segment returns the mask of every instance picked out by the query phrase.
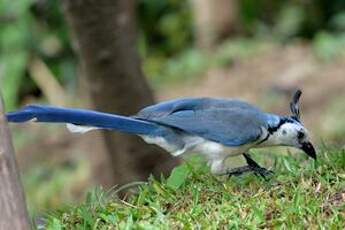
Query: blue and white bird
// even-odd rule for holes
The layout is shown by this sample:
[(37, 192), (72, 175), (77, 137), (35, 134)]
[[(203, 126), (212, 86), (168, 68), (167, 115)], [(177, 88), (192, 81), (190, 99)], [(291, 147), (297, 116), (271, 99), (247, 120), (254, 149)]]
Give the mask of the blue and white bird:
[[(130, 117), (81, 109), (65, 108), (42, 105), (29, 105), (15, 112), (11, 112), (6, 114), (8, 122), (23, 122), (28, 121), (43, 122), (66, 123), (69, 130), (73, 132), (85, 132), (95, 129), (103, 129), (114, 130), (138, 135), (148, 143), (158, 145), (174, 156), (178, 156), (188, 151), (195, 151), (204, 156), (207, 161), (212, 173), (219, 175), (237, 175), (245, 172), (252, 171), (259, 175), (264, 176), (270, 172), (264, 168), (260, 167), (248, 154), (249, 149), (272, 146), (292, 146), (302, 150), (311, 157), (316, 159), (315, 150), (309, 139), (308, 131), (300, 121), (299, 102), (301, 91), (297, 90), (290, 104), (292, 116), (283, 116), (264, 112), (249, 103), (236, 99), (206, 98), (185, 98), (166, 101), (144, 108), (135, 115)], [(229, 157), (243, 155), (248, 165), (234, 169), (232, 169), (225, 163)]]

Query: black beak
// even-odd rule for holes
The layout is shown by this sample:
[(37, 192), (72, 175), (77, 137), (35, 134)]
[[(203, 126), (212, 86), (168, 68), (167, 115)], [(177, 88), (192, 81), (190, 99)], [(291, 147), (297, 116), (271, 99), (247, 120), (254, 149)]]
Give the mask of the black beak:
[(302, 145), (301, 149), (309, 156), (315, 160), (316, 160), (317, 156), (316, 158), (316, 152), (314, 147), (313, 146), (310, 142), (304, 142), (306, 143), (302, 143)]

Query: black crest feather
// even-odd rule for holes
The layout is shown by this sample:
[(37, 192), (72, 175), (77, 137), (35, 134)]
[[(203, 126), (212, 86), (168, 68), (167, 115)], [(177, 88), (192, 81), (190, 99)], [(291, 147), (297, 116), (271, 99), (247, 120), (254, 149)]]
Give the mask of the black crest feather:
[(297, 89), (294, 94), (290, 103), (290, 109), (292, 113), (292, 118), (298, 121), (300, 121), (300, 113), (299, 104), (299, 100), (301, 96), (302, 92), (300, 89)]

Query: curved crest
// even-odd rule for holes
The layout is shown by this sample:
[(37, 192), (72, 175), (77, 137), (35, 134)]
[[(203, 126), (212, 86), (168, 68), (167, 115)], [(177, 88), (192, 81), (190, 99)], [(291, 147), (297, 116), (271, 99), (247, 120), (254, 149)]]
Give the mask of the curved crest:
[(292, 113), (292, 118), (298, 121), (300, 121), (300, 113), (299, 104), (299, 100), (301, 96), (302, 92), (300, 89), (297, 89), (294, 94), (290, 103), (290, 109)]

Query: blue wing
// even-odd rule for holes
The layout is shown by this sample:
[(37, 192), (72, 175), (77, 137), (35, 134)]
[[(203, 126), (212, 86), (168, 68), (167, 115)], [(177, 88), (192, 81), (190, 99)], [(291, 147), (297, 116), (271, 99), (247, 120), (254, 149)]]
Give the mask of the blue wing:
[(141, 119), (176, 128), (195, 135), (229, 146), (238, 146), (253, 142), (259, 139), (262, 133), (262, 128), (267, 128), (270, 122), (279, 122), (279, 117), (262, 112), (257, 108), (245, 102), (239, 100), (227, 99), (197, 98), (188, 98), (186, 99), (181, 99), (165, 102), (152, 106), (146, 108), (139, 112), (136, 117)]
[(151, 118), (163, 117), (168, 115), (179, 111), (198, 110), (223, 109), (227, 108), (232, 109), (236, 108), (249, 110), (258, 112), (262, 112), (258, 108), (246, 102), (236, 99), (212, 98), (203, 97), (199, 98), (185, 98), (177, 99), (166, 101), (153, 105), (146, 107), (140, 111), (137, 115), (137, 117), (150, 119)]

